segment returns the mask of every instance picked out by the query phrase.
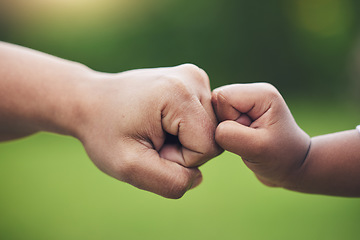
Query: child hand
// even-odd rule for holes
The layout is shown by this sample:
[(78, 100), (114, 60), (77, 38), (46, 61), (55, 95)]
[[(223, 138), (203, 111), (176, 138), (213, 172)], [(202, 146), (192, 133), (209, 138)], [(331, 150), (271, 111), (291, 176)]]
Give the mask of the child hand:
[(214, 109), (220, 123), (216, 129), (215, 138), (218, 144), (224, 149), (241, 156), (247, 166), (253, 171), (260, 181), (269, 186), (289, 187), (289, 185), (296, 185), (300, 170), (310, 148), (310, 138), (296, 123), (284, 100), (276, 88), (269, 84), (263, 83), (256, 83), (252, 84), (237, 84), (225, 86), (214, 90), (212, 94), (212, 101)]

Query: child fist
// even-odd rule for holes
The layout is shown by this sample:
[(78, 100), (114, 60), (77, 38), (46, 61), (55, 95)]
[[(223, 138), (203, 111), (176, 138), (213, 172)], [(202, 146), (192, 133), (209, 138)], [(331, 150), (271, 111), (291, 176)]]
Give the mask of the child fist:
[(309, 151), (311, 142), (310, 138), (296, 123), (284, 100), (276, 88), (269, 84), (263, 83), (255, 83), (253, 84), (237, 84), (225, 86), (214, 90), (212, 94), (212, 101), (214, 110), (220, 123), (216, 129), (215, 138), (218, 144), (224, 149), (241, 156), (245, 163), (255, 174), (260, 181), (269, 186), (276, 186), (290, 188), (295, 188), (305, 159)]

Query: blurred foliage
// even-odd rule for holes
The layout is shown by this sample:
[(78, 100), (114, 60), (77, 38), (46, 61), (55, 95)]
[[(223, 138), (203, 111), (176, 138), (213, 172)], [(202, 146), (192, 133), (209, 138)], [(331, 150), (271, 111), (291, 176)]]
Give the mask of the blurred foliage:
[[(67, 1), (53, 0), (15, 0), (2, 2), (0, 6), (0, 39), (37, 49), (65, 58), (81, 62), (97, 70), (115, 72), (136, 68), (170, 66), (188, 62), (197, 64), (208, 72), (213, 88), (221, 85), (238, 82), (254, 82), (263, 81), (273, 83), (285, 96), (294, 95), (310, 97), (336, 96), (348, 96), (349, 90), (359, 86), (358, 79), (351, 81), (350, 74), (359, 26), (359, 18), (356, 10), (360, 8), (360, 3), (355, 0), (288, 0), (262, 1), (227, 0), (107, 0), (81, 0)], [(359, 91), (353, 91), (355, 96)]]

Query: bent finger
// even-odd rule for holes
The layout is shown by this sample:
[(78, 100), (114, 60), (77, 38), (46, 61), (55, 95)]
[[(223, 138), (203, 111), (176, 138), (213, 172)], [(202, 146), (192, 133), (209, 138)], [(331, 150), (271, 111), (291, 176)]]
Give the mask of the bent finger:
[(167, 198), (176, 199), (180, 198), (190, 189), (195, 187), (201, 183), (202, 179), (202, 175), (198, 168), (187, 168), (180, 165), (179, 164), (160, 157), (156, 150), (152, 149), (148, 149), (144, 146), (140, 146), (137, 153), (142, 152), (142, 154), (132, 156), (128, 159), (127, 164), (123, 166), (117, 178), (143, 190), (149, 191)]
[[(263, 115), (270, 107), (272, 103), (276, 100), (282, 99), (280, 93), (272, 85), (265, 83), (253, 83), (249, 84), (236, 84), (224, 86), (214, 90), (213, 92), (217, 97), (217, 99), (225, 99), (227, 103), (241, 113), (245, 113), (254, 121)], [(284, 107), (278, 102), (277, 106)]]

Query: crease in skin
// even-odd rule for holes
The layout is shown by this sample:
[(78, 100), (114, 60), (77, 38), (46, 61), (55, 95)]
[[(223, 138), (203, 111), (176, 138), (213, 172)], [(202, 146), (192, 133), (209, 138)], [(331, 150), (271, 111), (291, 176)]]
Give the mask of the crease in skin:
[(301, 162), (300, 160), (299, 167), (300, 168), (301, 168), (305, 165), (306, 161), (307, 160), (310, 153), (310, 152), (312, 145), (312, 139), (310, 138), (309, 144), (306, 152), (304, 157), (303, 158)]
[[(223, 116), (222, 116), (223, 120), (231, 120), (235, 121), (237, 119), (241, 116), (242, 112), (239, 111), (231, 104), (230, 103), (224, 95), (223, 92), (224, 91), (220, 91), (215, 94), (216, 98), (217, 112), (221, 112), (222, 115), (224, 115), (224, 113), (225, 111), (227, 116)], [(239, 115), (236, 117), (232, 117), (231, 115), (236, 116), (234, 115)], [(226, 110), (219, 110), (225, 108), (226, 106)], [(221, 108), (219, 108), (219, 105), (221, 105)], [(231, 113), (227, 113), (230, 111), (231, 111)]]
[(139, 133), (135, 133), (133, 134), (127, 134), (123, 136), (124, 138), (130, 141), (135, 141), (141, 144), (147, 148), (151, 149), (155, 149), (155, 146), (153, 142), (150, 138), (151, 137), (145, 137), (141, 134)]
[[(256, 104), (255, 102), (247, 112), (243, 112), (248, 115), (249, 117), (251, 116), (249, 116), (250, 112), (254, 110), (256, 106)], [(259, 117), (257, 119), (253, 119), (252, 117), (250, 118), (254, 120), (254, 121), (258, 119)]]
[[(222, 116), (218, 116), (218, 121), (231, 120), (235, 121), (239, 123), (248, 127), (255, 121), (248, 115), (248, 112), (243, 113), (239, 111), (232, 105), (230, 103), (226, 98), (221, 92), (217, 92), (212, 100), (214, 107), (219, 115), (224, 115)], [(249, 110), (250, 111), (256, 106), (254, 106)], [(226, 107), (226, 110), (222, 110)], [(221, 106), (219, 109), (219, 105)], [(225, 112), (226, 114), (223, 113)]]
[[(185, 149), (192, 152), (202, 155), (204, 155), (204, 153), (191, 149), (185, 146), (181, 141), (178, 135), (177, 137), (178, 141), (181, 147), (180, 146), (180, 150), (182, 157), (182, 158), (184, 162), (184, 167), (187, 167), (191, 165), (192, 164), (188, 164), (188, 162), (186, 158), (185, 157), (184, 151)], [(180, 130), (182, 122), (181, 119), (178, 125), (178, 131), (176, 132), (180, 133)]]
[[(179, 137), (180, 136), (176, 136), (178, 137), (179, 144), (180, 143), (182, 147), (183, 150), (183, 148), (193, 152), (196, 153), (200, 154), (204, 154), (205, 153), (195, 150), (194, 150), (190, 148), (185, 146), (181, 141)], [(180, 121), (178, 127), (178, 133), (180, 133), (180, 129), (181, 127), (182, 121)]]
[(253, 120), (246, 114), (241, 114), (238, 119), (234, 120), (237, 122), (245, 126), (250, 127), (251, 123), (252, 125)]
[(262, 163), (257, 161), (247, 160), (249, 159), (242, 158), (243, 160), (254, 165), (262, 165)]
[[(172, 121), (170, 120), (172, 126), (177, 124), (176, 131), (174, 132), (169, 132), (168, 130), (175, 129), (174, 127), (170, 127), (170, 129), (168, 127), (164, 127), (165, 123), (162, 123), (162, 131), (163, 131), (165, 135), (165, 139), (160, 148), (159, 153), (161, 150), (165, 145), (174, 144), (178, 145), (179, 149), (179, 154), (180, 152), (185, 166), (186, 164), (187, 166), (187, 161), (185, 158), (184, 149), (186, 149), (192, 152), (198, 153), (199, 154), (203, 154), (203, 153), (192, 149), (184, 145), (181, 141), (179, 136), (180, 130), (182, 123), (183, 120), (175, 116), (171, 116), (174, 120)], [(168, 104), (164, 104), (164, 105), (161, 109), (161, 123), (169, 113), (167, 111)], [(190, 100), (192, 101), (196, 101), (198, 104), (202, 105), (201, 104), (198, 98), (194, 98)], [(186, 109), (182, 109), (182, 112), (186, 111)]]
[[(226, 97), (224, 93), (224, 89), (221, 87), (214, 91), (215, 99), (217, 101), (219, 101), (219, 98), (223, 100), (220, 101), (225, 102), (221, 105), (225, 105), (226, 104), (232, 107), (238, 112), (241, 114), (245, 114), (254, 122), (262, 116), (270, 109), (272, 105), (272, 101), (270, 101), (270, 103), (266, 110), (259, 116), (255, 117), (253, 117), (252, 118), (251, 113), (256, 107), (256, 103), (255, 103), (245, 112), (241, 112), (229, 102)], [(231, 120), (233, 120), (232, 118)], [(218, 111), (219, 113), (219, 110)]]
[[(154, 149), (155, 151), (155, 148), (151, 140), (150, 139), (148, 140), (144, 140), (140, 138), (132, 138), (133, 139), (144, 146), (149, 149)], [(131, 138), (132, 137), (128, 137), (130, 140)]]
[[(260, 129), (258, 128), (260, 127), (256, 126), (260, 120), (260, 118), (264, 116), (265, 114), (269, 112), (271, 108), (271, 103), (266, 110), (256, 119), (249, 118), (253, 120), (250, 126), (249, 127), (256, 129)], [(270, 126), (276, 124), (276, 122), (272, 122), (272, 123), (267, 126)], [(254, 106), (252, 107), (255, 107), (255, 103)], [(262, 126), (261, 128), (263, 128)]]
[[(169, 134), (168, 127), (164, 127), (164, 124), (162, 124), (162, 129), (164, 133), (165, 134), (166, 134), (165, 140), (160, 148), (159, 153), (161, 150), (166, 145), (173, 144), (177, 144), (179, 148), (178, 149), (180, 155), (181, 153), (182, 160), (182, 164), (186, 167), (194, 165), (190, 163), (189, 164), (189, 160), (186, 156), (188, 155), (185, 152), (186, 150), (193, 154), (197, 154), (201, 155), (195, 159), (203, 157), (206, 154), (202, 151), (196, 150), (192, 147), (191, 147), (185, 144), (187, 143), (182, 142), (181, 134), (184, 133), (181, 131), (183, 124), (184, 126), (184, 121), (183, 119), (179, 119), (176, 121), (171, 121), (173, 125), (177, 124), (177, 131), (172, 131), (174, 132), (170, 133)], [(202, 116), (202, 112), (204, 115), (208, 116), (208, 113), (203, 109), (201, 103), (198, 101), (200, 100), (196, 98), (191, 101), (196, 101), (197, 105), (200, 108), (197, 108), (199, 111), (198, 115)], [(163, 108), (161, 116), (163, 122), (166, 115), (167, 115), (166, 110), (166, 104)], [(208, 124), (208, 122), (204, 120), (204, 125)], [(171, 116), (172, 119), (177, 119), (173, 116)], [(208, 140), (211, 141), (215, 141), (212, 139)], [(187, 111), (183, 109), (182, 109), (182, 111)]]

